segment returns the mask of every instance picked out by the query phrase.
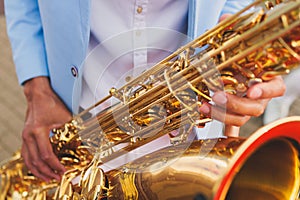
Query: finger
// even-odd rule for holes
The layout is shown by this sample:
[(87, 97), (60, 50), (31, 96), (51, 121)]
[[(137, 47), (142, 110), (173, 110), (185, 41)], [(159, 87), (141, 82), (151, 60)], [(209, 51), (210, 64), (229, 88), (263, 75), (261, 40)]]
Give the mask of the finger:
[(224, 135), (226, 136), (233, 137), (237, 137), (239, 136), (240, 128), (241, 127), (235, 126), (231, 126), (227, 125), (225, 126)]
[(250, 118), (250, 116), (246, 115), (241, 115), (236, 113), (232, 113), (225, 110), (224, 109), (217, 106), (212, 106), (211, 111), (211, 116), (212, 118), (222, 122), (226, 124), (226, 125), (237, 126), (241, 126), (245, 124)]
[(256, 100), (247, 98), (239, 97), (235, 95), (229, 94), (222, 92), (216, 92), (212, 98), (215, 103), (220, 107), (227, 110), (229, 112), (234, 113), (238, 113), (239, 115), (260, 116), (264, 111), (269, 99)]
[[(41, 129), (39, 129), (34, 132), (30, 133), (30, 135), (25, 133), (22, 135), (29, 135), (29, 137), (23, 138), (25, 144), (28, 151), (29, 156), (28, 161), (30, 164), (30, 169), (34, 175), (38, 177), (42, 177), (46, 181), (50, 179), (53, 179), (60, 180), (60, 176), (54, 173), (52, 169), (42, 160), (42, 156), (39, 155), (39, 151), (37, 143), (41, 143), (43, 141), (39, 141), (35, 139), (37, 134), (38, 135), (42, 135)], [(47, 145), (43, 144), (41, 145), (43, 145)]]
[(35, 141), (30, 133), (25, 129), (24, 130), (22, 135), (23, 139), (24, 153), (28, 155), (25, 160), (27, 160), (28, 164), (30, 165), (34, 165), (34, 166), (39, 162), (38, 151), (36, 144), (35, 146)]
[(21, 155), (23, 158), (25, 164), (30, 172), (37, 177), (40, 178), (45, 181), (48, 182), (50, 181), (50, 178), (49, 177), (44, 175), (40, 173), (37, 169), (31, 162), (31, 161), (26, 145), (23, 143), (21, 150)]
[(256, 84), (250, 87), (247, 92), (247, 97), (251, 99), (261, 99), (278, 97), (283, 95), (286, 89), (285, 84), (281, 76), (277, 76), (270, 80), (271, 81)]
[(208, 117), (210, 116), (211, 108), (211, 104), (204, 102), (199, 108), (199, 112), (203, 114)]
[[(40, 153), (41, 159), (45, 164), (46, 162), (48, 166), (54, 171), (61, 175), (65, 172), (65, 168), (64, 167), (59, 161), (57, 157), (53, 152), (53, 150), (48, 137), (46, 137), (42, 134), (37, 134), (35, 138), (37, 142), (38, 149)], [(57, 178), (59, 177), (56, 173), (55, 176)], [(43, 131), (49, 132), (51, 132), (47, 130), (45, 130)]]
[(231, 126), (241, 126), (245, 124), (250, 118), (250, 116), (242, 115), (241, 115), (234, 113), (226, 112), (226, 109), (223, 108), (216, 105), (212, 105), (205, 103), (199, 109), (200, 112), (205, 115), (210, 117), (211, 118), (219, 121)]
[(219, 22), (220, 22), (231, 16), (232, 16), (232, 14), (226, 13), (224, 14), (219, 18)]

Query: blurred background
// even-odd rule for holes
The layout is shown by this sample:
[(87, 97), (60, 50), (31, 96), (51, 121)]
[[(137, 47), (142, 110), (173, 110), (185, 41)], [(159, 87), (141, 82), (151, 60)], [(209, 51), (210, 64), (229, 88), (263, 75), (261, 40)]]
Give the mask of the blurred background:
[(24, 121), (24, 117), (26, 109), (26, 104), (22, 89), (18, 84), (12, 59), (11, 50), (9, 42), (7, 38), (6, 29), (5, 19), (3, 15), (3, 0), (0, 0), (0, 92), (0, 157), (0, 162), (9, 157), (21, 146), (21, 132), (23, 125)]
[[(25, 113), (26, 109), (26, 104), (22, 89), (18, 84), (12, 59), (11, 50), (9, 42), (7, 37), (3, 6), (3, 0), (0, 0), (0, 92), (0, 159), (0, 163), (6, 159), (11, 157), (12, 154), (21, 147), (21, 133), (24, 122)], [(263, 117), (259, 117), (257, 118), (252, 118), (243, 128), (242, 126), (241, 135), (246, 137), (248, 136), (263, 125)], [(292, 103), (291, 101), (291, 108), (290, 105), (282, 105), (288, 111), (288, 115), (300, 115), (300, 105), (299, 94)], [(278, 110), (276, 111), (271, 110), (268, 114), (275, 116), (275, 114), (278, 115)], [(290, 93), (300, 93), (300, 89), (298, 86), (298, 91), (293, 91)], [(296, 81), (300, 80), (299, 76)]]

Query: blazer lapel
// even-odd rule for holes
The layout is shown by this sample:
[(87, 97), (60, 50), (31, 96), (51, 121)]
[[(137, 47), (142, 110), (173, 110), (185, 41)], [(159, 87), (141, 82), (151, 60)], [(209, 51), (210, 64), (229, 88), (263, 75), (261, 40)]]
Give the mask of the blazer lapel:
[(188, 36), (193, 39), (204, 33), (206, 31), (216, 25), (220, 16), (221, 11), (225, 4), (226, 0), (209, 0), (211, 1), (203, 0), (189, 0), (189, 4), (188, 25)]

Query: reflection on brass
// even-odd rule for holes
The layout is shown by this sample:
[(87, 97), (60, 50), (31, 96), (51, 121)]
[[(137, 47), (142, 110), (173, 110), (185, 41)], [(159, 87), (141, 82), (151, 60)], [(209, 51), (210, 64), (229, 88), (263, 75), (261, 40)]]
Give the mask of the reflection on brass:
[[(296, 199), (299, 188), (299, 141), (300, 119), (298, 118), (281, 122), (252, 135), (249, 139), (229, 138), (194, 141), (190, 139), (195, 126), (202, 127), (211, 120), (210, 116), (199, 111), (199, 107), (205, 103), (212, 103), (211, 93), (221, 90), (243, 97), (252, 85), (269, 80), (278, 75), (289, 73), (291, 69), (299, 65), (300, 39), (300, 0), (260, 0), (255, 2), (173, 53), (135, 79), (128, 77), (126, 85), (118, 89), (114, 87), (109, 91), (109, 95), (78, 115), (70, 122), (58, 129), (53, 130), (54, 135), (50, 139), (54, 152), (67, 170), (60, 182), (54, 180), (47, 183), (32, 175), (27, 169), (19, 152), (0, 167), (1, 178), (0, 199), (73, 199), (190, 199), (198, 198), (207, 199), (278, 199)], [(102, 166), (128, 155), (162, 136), (167, 136), (170, 142), (170, 146), (147, 154), (129, 163), (104, 171)], [(96, 108), (95, 117), (85, 118), (86, 114)], [(106, 103), (112, 99), (118, 101), (112, 105)]]
[[(216, 139), (201, 141), (194, 141), (182, 155), (178, 157), (178, 149), (184, 148), (184, 144), (174, 147), (168, 147), (156, 152), (152, 153), (126, 165), (130, 169), (143, 169), (142, 173), (135, 172), (135, 178), (129, 185), (134, 184), (139, 193), (135, 197), (129, 199), (194, 199), (197, 195), (201, 195), (205, 199), (214, 199), (216, 186), (221, 186), (220, 177), (227, 173), (228, 167), (232, 167), (231, 161), (235, 159), (235, 154), (250, 148), (243, 138), (228, 138), (226, 139)], [(269, 199), (274, 199), (278, 200), (287, 199), (295, 199), (295, 191), (300, 181), (295, 179), (299, 177), (299, 166), (296, 149), (292, 145), (290, 141), (282, 138), (275, 138), (260, 146), (246, 162), (243, 166), (239, 166), (235, 168), (238, 172), (228, 191), (221, 194), (218, 199), (238, 200)], [(122, 190), (122, 193), (116, 192), (121, 188), (123, 174), (121, 169), (117, 169), (106, 173), (111, 182), (111, 192), (110, 199), (127, 199), (123, 197), (130, 189)], [(279, 163), (274, 157), (275, 155), (285, 160)], [(127, 173), (132, 176), (133, 170)]]

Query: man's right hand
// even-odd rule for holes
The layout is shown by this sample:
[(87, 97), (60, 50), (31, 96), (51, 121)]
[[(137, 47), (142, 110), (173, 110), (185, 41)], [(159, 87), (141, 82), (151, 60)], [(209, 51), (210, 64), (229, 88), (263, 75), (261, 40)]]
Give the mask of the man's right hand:
[(49, 139), (49, 135), (51, 130), (58, 127), (71, 120), (71, 114), (65, 106), (64, 104), (53, 91), (50, 85), (48, 77), (36, 77), (24, 83), (24, 91), (27, 101), (27, 109), (24, 128), (22, 134), (23, 141), (22, 146), (21, 153), (25, 163), (29, 170), (37, 177), (41, 178), (46, 181), (50, 181), (52, 179), (60, 180), (61, 175), (64, 173), (65, 169), (53, 152)]

